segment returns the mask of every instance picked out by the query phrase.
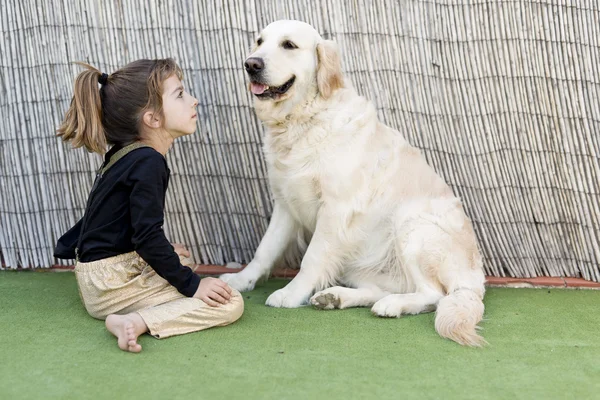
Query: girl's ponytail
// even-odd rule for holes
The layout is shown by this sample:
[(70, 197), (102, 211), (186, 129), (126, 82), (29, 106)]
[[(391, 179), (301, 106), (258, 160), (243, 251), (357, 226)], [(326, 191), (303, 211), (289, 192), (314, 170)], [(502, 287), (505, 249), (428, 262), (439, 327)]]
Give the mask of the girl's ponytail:
[(76, 63), (87, 68), (76, 77), (74, 94), (71, 104), (59, 129), (57, 135), (65, 141), (70, 141), (73, 147), (85, 147), (88, 151), (102, 154), (106, 153), (108, 145), (124, 146), (140, 139), (140, 132), (143, 113), (151, 110), (162, 119), (162, 98), (164, 81), (173, 75), (183, 80), (183, 72), (173, 59), (150, 60), (142, 59), (130, 63), (109, 75), (103, 73), (88, 64)]
[(103, 155), (107, 149), (107, 141), (102, 121), (102, 102), (98, 85), (101, 81), (102, 85), (107, 84), (107, 75), (102, 73), (94, 67), (84, 63), (76, 63), (87, 69), (78, 75), (75, 82), (74, 93), (70, 106), (61, 125), (57, 131), (57, 136), (62, 137), (63, 141), (71, 141), (73, 147), (78, 148), (83, 146), (90, 152), (95, 152)]

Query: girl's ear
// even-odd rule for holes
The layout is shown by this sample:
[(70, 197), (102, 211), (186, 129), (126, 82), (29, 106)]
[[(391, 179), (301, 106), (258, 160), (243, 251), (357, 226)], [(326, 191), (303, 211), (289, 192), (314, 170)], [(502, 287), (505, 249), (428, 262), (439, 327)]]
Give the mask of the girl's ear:
[(145, 111), (143, 115), (142, 120), (143, 124), (149, 127), (150, 128), (160, 128), (162, 122), (158, 119), (153, 111)]

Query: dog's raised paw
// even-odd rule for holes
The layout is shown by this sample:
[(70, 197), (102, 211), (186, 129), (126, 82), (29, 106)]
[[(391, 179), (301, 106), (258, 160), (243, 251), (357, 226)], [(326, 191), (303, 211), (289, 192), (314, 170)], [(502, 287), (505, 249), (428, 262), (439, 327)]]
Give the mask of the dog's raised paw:
[(310, 301), (313, 306), (318, 309), (323, 310), (329, 310), (339, 308), (341, 303), (340, 298), (336, 294), (324, 292), (319, 292), (312, 297)]

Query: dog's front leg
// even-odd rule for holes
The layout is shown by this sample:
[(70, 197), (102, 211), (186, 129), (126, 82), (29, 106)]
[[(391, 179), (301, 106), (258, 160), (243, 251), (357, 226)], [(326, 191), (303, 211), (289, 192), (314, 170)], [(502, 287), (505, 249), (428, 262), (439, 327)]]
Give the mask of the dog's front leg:
[(252, 290), (255, 286), (256, 282), (267, 278), (275, 263), (283, 254), (287, 247), (294, 238), (297, 231), (297, 226), (293, 218), (284, 206), (276, 201), (270, 223), (265, 234), (262, 239), (252, 261), (240, 272), (221, 275), (220, 278), (226, 282), (232, 287), (241, 292)]
[(314, 292), (329, 286), (335, 281), (344, 255), (343, 247), (336, 235), (337, 231), (330, 221), (319, 220), (309, 246), (302, 261), (300, 270), (296, 277), (285, 287), (274, 292), (267, 298), (266, 305), (274, 307), (295, 308), (307, 304), (310, 297)]

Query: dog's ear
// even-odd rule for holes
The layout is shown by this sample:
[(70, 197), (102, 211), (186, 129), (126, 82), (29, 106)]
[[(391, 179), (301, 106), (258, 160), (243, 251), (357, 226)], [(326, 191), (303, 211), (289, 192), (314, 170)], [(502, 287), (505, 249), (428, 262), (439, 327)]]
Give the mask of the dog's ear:
[(319, 93), (326, 99), (330, 97), (335, 90), (344, 87), (343, 73), (342, 73), (340, 57), (335, 42), (328, 40), (324, 40), (317, 45), (317, 56), (318, 60), (317, 75), (317, 82)]

